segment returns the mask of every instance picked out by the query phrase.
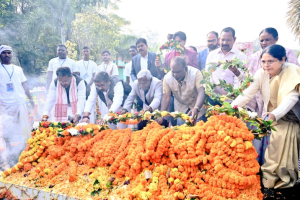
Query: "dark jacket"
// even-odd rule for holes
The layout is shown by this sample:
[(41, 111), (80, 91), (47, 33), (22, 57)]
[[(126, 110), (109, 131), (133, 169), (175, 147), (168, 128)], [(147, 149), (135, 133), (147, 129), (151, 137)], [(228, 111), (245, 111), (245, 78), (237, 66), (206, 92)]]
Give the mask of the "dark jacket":
[[(125, 82), (121, 79), (115, 76), (114, 76), (112, 77), (111, 78), (111, 82), (109, 90), (107, 95), (110, 100), (113, 101), (114, 95), (114, 88), (116, 84), (120, 81), (121, 81), (124, 89), (124, 94), (122, 104), (121, 106), (123, 106), (124, 103), (132, 89), (130, 85)], [(107, 105), (107, 103), (104, 95), (102, 91), (97, 89), (97, 94), (98, 94), (100, 99)]]
[[(140, 72), (141, 68), (140, 62), (141, 58), (141, 56), (142, 55), (138, 54), (132, 58), (132, 64), (131, 77), (134, 82), (137, 78), (137, 74)], [(148, 51), (148, 69), (154, 77), (158, 78), (158, 73), (155, 65), (156, 55), (155, 53), (151, 52)]]

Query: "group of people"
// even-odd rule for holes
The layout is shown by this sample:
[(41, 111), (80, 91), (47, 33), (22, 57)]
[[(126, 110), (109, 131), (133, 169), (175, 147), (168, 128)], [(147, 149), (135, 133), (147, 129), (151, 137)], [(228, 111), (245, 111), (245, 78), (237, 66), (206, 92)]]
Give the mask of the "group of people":
[[(201, 120), (206, 120), (204, 104), (206, 97), (212, 105), (218, 104), (205, 95), (205, 86), (200, 82), (203, 80), (202, 71), (209, 69), (211, 63), (216, 63), (220, 61), (230, 61), (236, 58), (242, 61), (246, 61), (248, 57), (234, 46), (236, 40), (235, 29), (228, 27), (223, 29), (219, 34), (213, 30), (207, 34), (207, 49), (197, 53), (197, 49), (190, 47), (185, 47), (187, 37), (185, 33), (180, 31), (172, 35), (168, 35), (168, 39), (178, 41), (185, 51), (184, 55), (178, 55), (174, 49), (165, 55), (164, 61), (157, 59), (156, 54), (148, 50), (147, 40), (140, 38), (128, 49), (132, 59), (125, 67), (124, 73), (127, 80), (119, 78), (118, 68), (110, 59), (110, 51), (102, 51), (103, 63), (99, 66), (89, 58), (89, 47), (84, 47), (82, 51), (83, 59), (77, 62), (67, 57), (67, 49), (63, 44), (57, 47), (57, 58), (52, 59), (49, 63), (47, 78), (47, 100), (44, 106), (43, 121), (71, 121), (76, 124), (80, 122), (95, 123), (103, 123), (103, 117), (110, 112), (131, 113), (134, 103), (139, 110), (152, 111), (157, 109), (163, 111), (176, 111), (188, 114), (194, 122)], [(278, 33), (275, 28), (267, 28), (258, 33), (262, 50), (250, 56), (246, 65), (255, 78), (252, 84), (230, 104), (234, 106), (245, 106), (267, 120), (273, 120), (276, 131), (272, 131), (271, 135), (260, 142), (254, 141), (262, 165), (263, 183), (266, 188), (284, 188), (293, 187), (300, 176), (298, 167), (300, 132), (300, 70), (298, 61), (293, 51), (276, 44), (279, 38)], [(32, 105), (34, 105), (26, 84), (26, 79), (21, 68), (10, 63), (13, 51), (10, 46), (2, 45), (0, 49), (2, 65), (0, 69), (0, 92), (2, 136), (7, 143), (18, 140), (25, 143), (30, 134), (26, 119), (27, 115), (25, 103), (27, 95)], [(231, 84), (234, 88), (238, 88), (244, 79), (244, 72), (235, 66), (223, 70), (220, 66), (212, 73), (211, 82), (218, 84), (220, 80), (225, 80), (227, 84)], [(182, 120), (173, 121), (162, 117), (156, 121), (164, 126), (184, 124)], [(109, 125), (112, 129), (121, 128), (127, 128), (125, 124)], [(226, 95), (226, 93), (222, 88), (216, 87), (214, 92), (219, 94)], [(160, 69), (167, 66), (172, 70), (167, 73)], [(142, 129), (145, 125), (144, 120), (138, 125), (138, 129)], [(100, 119), (96, 121), (96, 115), (101, 115)], [(14, 137), (22, 133), (22, 137)], [(16, 130), (16, 123), (20, 124)]]

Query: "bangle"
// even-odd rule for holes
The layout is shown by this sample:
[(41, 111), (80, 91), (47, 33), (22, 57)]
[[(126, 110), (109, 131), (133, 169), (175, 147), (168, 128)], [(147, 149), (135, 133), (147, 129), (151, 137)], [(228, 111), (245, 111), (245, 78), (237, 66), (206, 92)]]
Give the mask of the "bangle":
[(81, 118), (85, 119), (84, 118), (90, 119), (90, 117), (88, 116), (84, 116)]

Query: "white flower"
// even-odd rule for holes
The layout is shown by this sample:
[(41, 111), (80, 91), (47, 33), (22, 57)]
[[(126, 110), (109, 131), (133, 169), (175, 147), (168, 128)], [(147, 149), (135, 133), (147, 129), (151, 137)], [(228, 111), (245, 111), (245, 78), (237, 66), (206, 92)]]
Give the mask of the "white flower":
[(32, 126), (33, 127), (31, 128), (35, 130), (39, 128), (39, 122), (34, 122)]
[(103, 118), (104, 122), (106, 122), (110, 121), (111, 118), (112, 117), (106, 114)]
[(238, 111), (240, 112), (244, 110), (242, 107), (238, 107)]
[(82, 126), (89, 125), (85, 122), (81, 123), (79, 123), (75, 126), (77, 127), (78, 126)]
[(247, 111), (248, 115), (250, 118), (251, 119), (255, 119), (256, 116), (257, 118), (257, 113), (255, 112)]
[(180, 113), (177, 111), (170, 113), (173, 115), (178, 115)]
[(69, 129), (68, 128), (68, 132), (73, 136), (75, 136), (80, 134), (79, 131), (73, 128)]

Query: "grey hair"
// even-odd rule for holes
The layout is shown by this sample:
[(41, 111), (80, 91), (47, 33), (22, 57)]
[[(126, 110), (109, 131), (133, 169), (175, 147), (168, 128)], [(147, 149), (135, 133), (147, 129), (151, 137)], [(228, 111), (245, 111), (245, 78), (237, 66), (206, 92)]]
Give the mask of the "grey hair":
[(149, 70), (145, 69), (142, 69), (137, 75), (137, 79), (139, 79), (144, 77), (148, 78), (146, 79), (149, 80), (153, 77), (152, 76)]

